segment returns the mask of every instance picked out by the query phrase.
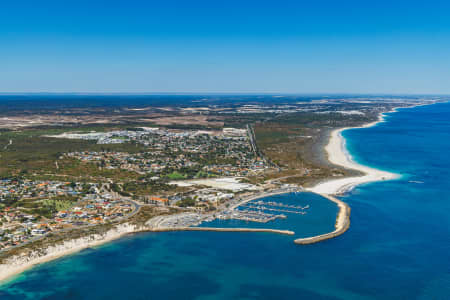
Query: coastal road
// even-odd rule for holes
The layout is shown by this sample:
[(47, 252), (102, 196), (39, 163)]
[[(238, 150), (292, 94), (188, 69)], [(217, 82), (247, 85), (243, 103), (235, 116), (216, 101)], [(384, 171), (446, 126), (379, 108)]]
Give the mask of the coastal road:
[(260, 156), (259, 153), (256, 143), (256, 141), (253, 129), (250, 124), (247, 124), (247, 131), (249, 139), (250, 145), (256, 157)]

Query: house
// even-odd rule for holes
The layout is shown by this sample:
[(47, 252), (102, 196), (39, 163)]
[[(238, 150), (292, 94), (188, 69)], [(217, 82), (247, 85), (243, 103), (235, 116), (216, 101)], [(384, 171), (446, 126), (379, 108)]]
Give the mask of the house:
[(168, 199), (165, 199), (157, 197), (152, 196), (147, 200), (146, 198), (146, 202), (149, 202), (147, 203), (157, 205), (159, 206), (163, 206), (168, 204)]

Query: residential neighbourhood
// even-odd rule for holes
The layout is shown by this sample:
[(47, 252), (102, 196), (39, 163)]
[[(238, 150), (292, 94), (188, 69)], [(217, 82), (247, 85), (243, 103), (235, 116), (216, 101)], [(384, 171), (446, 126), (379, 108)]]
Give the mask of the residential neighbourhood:
[(136, 210), (135, 204), (129, 200), (119, 197), (114, 193), (100, 191), (98, 184), (91, 184), (66, 182), (19, 180), (9, 180), (0, 180), (0, 251), (30, 241), (33, 237), (41, 236), (54, 231), (71, 229), (83, 226), (90, 226), (118, 220), (127, 216)]
[[(223, 128), (223, 130), (181, 130), (143, 127), (126, 130), (103, 132), (75, 133), (66, 133), (50, 137), (55, 138), (95, 140), (99, 144), (134, 143), (143, 145), (146, 150), (133, 153), (106, 150), (102, 151), (75, 151), (60, 154), (59, 162), (70, 160), (93, 166), (98, 169), (119, 170), (137, 173), (141, 177), (131, 182), (125, 178), (114, 180), (106, 178), (104, 182), (51, 181), (26, 179), (21, 177), (0, 180), (0, 250), (7, 249), (25, 243), (52, 232), (119, 221), (136, 213), (141, 205), (167, 206), (179, 207), (199, 212), (215, 211), (221, 205), (250, 190), (255, 190), (255, 186), (240, 182), (239, 178), (261, 173), (268, 167), (263, 159), (259, 158), (251, 144), (247, 129)], [(54, 164), (59, 168), (58, 160)]]
[(252, 150), (247, 134), (245, 129), (225, 128), (221, 131), (170, 130), (144, 127), (135, 132), (130, 130), (99, 133), (75, 134), (66, 133), (52, 137), (76, 139), (95, 139), (99, 143), (115, 143), (119, 141), (135, 142), (146, 146), (148, 150), (137, 153), (130, 153), (110, 151), (90, 151), (65, 153), (61, 158), (72, 158), (87, 162), (94, 163), (102, 168), (111, 169), (120, 169), (145, 174), (151, 173), (155, 176), (166, 176), (176, 179), (183, 179), (197, 177), (230, 176), (245, 176), (258, 173), (266, 168), (265, 162), (259, 159)]

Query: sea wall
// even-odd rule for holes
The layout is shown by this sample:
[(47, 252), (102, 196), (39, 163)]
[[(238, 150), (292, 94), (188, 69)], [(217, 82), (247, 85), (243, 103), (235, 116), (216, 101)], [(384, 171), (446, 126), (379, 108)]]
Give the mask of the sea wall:
[(337, 215), (335, 226), (335, 230), (329, 233), (311, 237), (295, 239), (293, 243), (304, 245), (316, 243), (336, 237), (342, 234), (348, 230), (350, 226), (350, 218), (351, 208), (344, 202), (334, 197), (329, 195), (322, 194), (320, 195), (324, 197), (337, 204), (339, 208), (338, 217)]
[(293, 235), (296, 233), (295, 232), (287, 230), (268, 229), (262, 228), (224, 228), (204, 227), (178, 227), (174, 228), (160, 228), (148, 230), (143, 230), (146, 231), (160, 232), (177, 231), (203, 231), (226, 232), (262, 232), (282, 234), (289, 235)]

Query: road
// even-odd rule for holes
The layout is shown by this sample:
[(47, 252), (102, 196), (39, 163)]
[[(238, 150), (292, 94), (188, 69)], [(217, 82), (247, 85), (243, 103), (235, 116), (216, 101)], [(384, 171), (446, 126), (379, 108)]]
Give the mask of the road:
[(264, 162), (266, 164), (270, 166), (271, 167), (278, 169), (278, 171), (281, 171), (281, 168), (274, 163), (269, 159), (263, 155), (263, 154), (259, 149), (256, 142), (256, 137), (252, 125), (248, 124), (247, 125), (247, 131), (251, 147), (256, 157), (257, 157), (261, 158)]
[(3, 150), (7, 150), (8, 147), (13, 144), (12, 139), (10, 139), (8, 144), (4, 146)]

